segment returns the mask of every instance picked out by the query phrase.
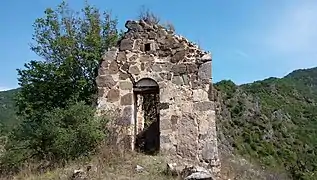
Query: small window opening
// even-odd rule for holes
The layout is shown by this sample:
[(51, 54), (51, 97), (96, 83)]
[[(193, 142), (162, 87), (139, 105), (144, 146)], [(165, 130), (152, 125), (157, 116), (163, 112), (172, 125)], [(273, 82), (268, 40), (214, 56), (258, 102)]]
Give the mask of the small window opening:
[(151, 44), (150, 43), (146, 43), (144, 46), (144, 50), (146, 51), (150, 51), (151, 49)]

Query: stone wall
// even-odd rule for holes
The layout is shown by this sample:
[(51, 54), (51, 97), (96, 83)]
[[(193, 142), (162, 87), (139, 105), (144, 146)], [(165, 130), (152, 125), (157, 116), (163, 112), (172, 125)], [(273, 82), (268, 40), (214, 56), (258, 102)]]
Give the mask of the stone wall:
[(125, 130), (118, 134), (117, 144), (123, 142), (128, 145), (127, 147), (133, 149), (136, 130), (135, 125), (138, 125), (137, 119), (141, 119), (136, 106), (135, 105), (138, 100), (134, 93), (134, 85), (140, 80), (144, 78), (150, 78), (157, 82), (160, 90), (159, 94), (160, 98), (160, 150), (169, 154), (188, 159), (203, 161), (213, 165), (218, 163), (218, 156), (215, 117), (215, 110), (211, 90), (212, 90), (211, 73), (211, 55), (199, 49), (197, 45), (193, 44), (183, 37), (179, 36), (157, 24), (150, 24), (143, 21), (127, 21), (126, 25), (127, 31), (117, 47), (112, 48), (107, 51), (103, 57), (103, 61), (99, 70), (99, 75), (96, 79), (99, 91), (98, 108), (99, 115), (112, 110), (117, 113), (116, 118), (114, 119), (116, 126), (124, 127)]

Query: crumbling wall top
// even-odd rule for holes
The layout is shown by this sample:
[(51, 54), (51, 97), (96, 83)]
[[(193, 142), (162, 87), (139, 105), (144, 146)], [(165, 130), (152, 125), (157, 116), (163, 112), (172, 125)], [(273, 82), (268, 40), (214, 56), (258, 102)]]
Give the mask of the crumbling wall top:
[(211, 54), (208, 52), (202, 51), (199, 46), (191, 42), (185, 38), (179, 35), (177, 35), (172, 31), (167, 29), (161, 25), (143, 21), (143, 20), (138, 21), (134, 21), (128, 20), (125, 25), (127, 31), (119, 43), (119, 51), (130, 51), (138, 53), (143, 53), (161, 58), (177, 64), (183, 62), (195, 62), (198, 66), (204, 63), (212, 60)]

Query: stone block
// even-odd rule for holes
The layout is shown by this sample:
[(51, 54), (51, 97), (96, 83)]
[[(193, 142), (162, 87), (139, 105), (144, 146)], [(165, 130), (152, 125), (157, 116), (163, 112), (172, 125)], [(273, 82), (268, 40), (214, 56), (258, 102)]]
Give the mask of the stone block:
[(140, 70), (137, 65), (132, 65), (134, 66), (130, 66), (129, 69), (129, 73), (136, 75), (140, 74)]
[(107, 94), (106, 97), (108, 102), (115, 102), (119, 100), (120, 94), (120, 90), (116, 89), (110, 89)]
[(130, 57), (129, 58), (129, 62), (135, 62), (138, 58), (139, 57), (135, 54), (134, 54)]
[(101, 76), (108, 74), (109, 72), (106, 68), (102, 68), (102, 67), (98, 69), (98, 75)]
[(109, 61), (103, 60), (105, 61), (102, 61), (101, 65), (101, 69), (107, 69), (109, 65)]
[(109, 66), (109, 74), (117, 74), (119, 71), (118, 65), (116, 61), (112, 61)]
[(147, 22), (143, 20), (141, 20), (139, 21), (140, 25), (145, 29), (143, 30), (152, 31), (154, 30), (154, 28), (152, 22)]
[(178, 142), (177, 153), (181, 156), (185, 158), (188, 158), (193, 159), (196, 157), (198, 148), (198, 128), (194, 118), (192, 114), (188, 113), (183, 113), (183, 115), (180, 120), (178, 126), (178, 136), (177, 134)]
[(161, 66), (159, 64), (155, 63), (152, 67), (152, 70), (155, 72), (161, 72), (162, 70)]
[(150, 39), (156, 39), (157, 37), (157, 33), (156, 33), (152, 31), (148, 33), (149, 40)]
[(131, 82), (127, 81), (122, 81), (124, 82), (120, 82), (119, 85), (120, 89), (125, 90), (132, 90), (133, 86), (133, 84)]
[(96, 82), (98, 87), (106, 87), (111, 88), (115, 85), (116, 85), (117, 82), (115, 82), (111, 75), (107, 75), (103, 76), (98, 76), (96, 80)]
[(166, 118), (162, 117), (161, 119), (160, 117), (160, 130), (162, 131), (167, 130), (171, 130), (172, 129), (172, 125), (169, 119), (170, 118)]
[(188, 74), (189, 73), (193, 73), (198, 72), (198, 70), (197, 65), (193, 63), (188, 63), (190, 64), (186, 64)]
[(104, 88), (98, 88), (98, 97), (103, 97), (105, 90)]
[(183, 73), (182, 77), (184, 84), (185, 85), (189, 85), (189, 80), (188, 75), (184, 74)]
[(120, 51), (123, 51), (128, 50), (132, 51), (134, 46), (134, 41), (130, 39), (122, 39), (120, 43)]
[(186, 65), (184, 64), (176, 64), (178, 65), (174, 65), (173, 64), (172, 69), (171, 71), (175, 74), (173, 75), (180, 75), (186, 73)]
[(210, 80), (211, 78), (211, 62), (207, 62), (203, 64), (199, 67), (198, 74), (199, 78), (202, 80)]
[(166, 46), (159, 46), (158, 56), (159, 55), (161, 57), (167, 57), (171, 55), (172, 54), (172, 50), (167, 48)]
[(125, 73), (120, 72), (119, 77), (120, 80), (125, 80), (129, 78), (129, 75)]
[(118, 53), (118, 49), (113, 47), (114, 48), (109, 49), (111, 50), (106, 51), (104, 55), (102, 57), (103, 61), (107, 61), (105, 62), (111, 61), (115, 59), (116, 59), (117, 53)]
[(126, 53), (124, 52), (119, 52), (117, 56), (117, 62), (122, 63), (126, 62), (127, 60)]
[(177, 52), (172, 56), (171, 61), (173, 63), (177, 63), (184, 60), (184, 59), (186, 55), (186, 51), (184, 50), (182, 50)]
[(117, 119), (116, 124), (122, 126), (126, 127), (131, 125), (132, 123), (133, 108), (131, 106), (127, 106), (123, 108), (122, 113)]
[(128, 21), (125, 23), (125, 27), (129, 30), (137, 32), (142, 31), (144, 31), (142, 27), (138, 22), (134, 21)]
[(208, 93), (205, 91), (201, 89), (196, 89), (198, 90), (193, 90), (193, 101), (197, 102), (200, 101), (206, 101), (210, 100), (208, 98)]
[(170, 145), (171, 142), (170, 137), (167, 135), (162, 135), (160, 136), (161, 140), (160, 141), (163, 145), (165, 143), (169, 143)]
[(128, 71), (130, 66), (130, 63), (127, 62), (123, 64), (120, 69), (123, 71)]
[(141, 55), (139, 59), (140, 62), (149, 62), (154, 61), (154, 58), (150, 55)]
[(214, 141), (210, 140), (206, 141), (205, 141), (203, 146), (202, 153), (202, 157), (205, 162), (212, 163), (213, 161), (217, 159), (218, 158), (214, 156), (217, 155), (217, 142), (216, 144), (214, 139)]
[[(169, 34), (165, 31), (167, 30), (161, 29), (159, 29), (158, 32), (158, 36), (163, 39), (165, 39), (165, 37)], [(162, 41), (162, 43), (163, 43), (163, 42)]]
[(167, 71), (167, 72), (171, 71), (172, 65), (173, 67), (172, 63), (168, 62), (161, 62), (160, 65), (162, 69), (162, 71)]
[(174, 74), (172, 81), (174, 84), (182, 86), (180, 85), (183, 85), (183, 80), (181, 76), (175, 76)]
[(201, 111), (205, 111), (214, 110), (214, 102), (210, 101), (204, 101), (202, 102), (198, 102), (194, 103), (194, 110)]
[(201, 60), (205, 62), (210, 61), (212, 61), (212, 57), (210, 53), (208, 53), (204, 54), (201, 58)]
[(121, 97), (121, 101), (120, 104), (123, 105), (132, 105), (133, 94), (131, 93), (129, 93)]
[(162, 43), (165, 44), (169, 46), (170, 48), (174, 48), (178, 46), (176, 45), (180, 43), (179, 42), (173, 35), (167, 35), (165, 40), (166, 41)]

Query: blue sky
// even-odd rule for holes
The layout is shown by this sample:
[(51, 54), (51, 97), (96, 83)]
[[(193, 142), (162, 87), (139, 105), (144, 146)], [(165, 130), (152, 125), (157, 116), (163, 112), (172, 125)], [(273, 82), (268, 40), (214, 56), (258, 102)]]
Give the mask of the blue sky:
[[(311, 0), (243, 0), (239, 1), (233, 0), (197, 0), (193, 1), (175, 0), (133, 0), (116, 0), (89, 0), (89, 2), (102, 10), (110, 10), (119, 20), (119, 27), (123, 27), (126, 20), (136, 18), (141, 6), (144, 5), (160, 16), (162, 20), (172, 22), (175, 26), (177, 33), (199, 44), (205, 50), (211, 51), (213, 55), (213, 78), (215, 82), (224, 79), (230, 79), (238, 84), (251, 82), (269, 77), (281, 77), (295, 69), (312, 67), (317, 66), (317, 1)], [(16, 69), (23, 67), (23, 63), (39, 58), (29, 50), (33, 30), (32, 25), (35, 19), (44, 15), (43, 11), (48, 7), (55, 7), (61, 0), (6, 0), (0, 3), (0, 91), (17, 87), (17, 74)], [(83, 0), (67, 0), (71, 7), (77, 10), (83, 6)]]

